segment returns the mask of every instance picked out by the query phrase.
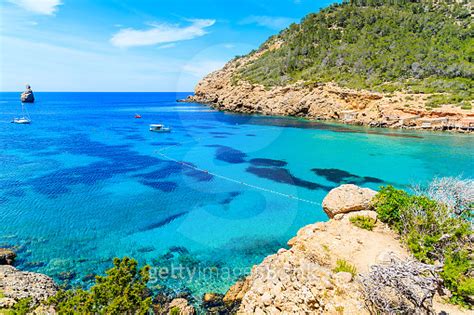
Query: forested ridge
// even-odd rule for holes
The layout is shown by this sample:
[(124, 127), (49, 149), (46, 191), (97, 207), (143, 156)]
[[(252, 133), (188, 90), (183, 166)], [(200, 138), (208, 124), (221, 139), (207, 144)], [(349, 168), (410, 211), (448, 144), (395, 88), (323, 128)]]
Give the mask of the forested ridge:
[[(234, 76), (234, 83), (242, 79), (254, 83), (262, 84), (268, 88), (285, 85), (301, 80), (309, 84), (321, 82), (334, 82), (341, 86), (383, 92), (403, 91), (407, 93), (425, 93), (430, 94), (429, 106), (434, 107), (444, 104), (457, 104), (466, 109), (470, 109), (474, 98), (474, 32), (472, 6), (466, 1), (360, 0), (334, 4), (317, 13), (309, 14), (298, 24), (293, 24), (278, 34), (269, 38), (258, 50), (250, 53), (263, 52), (261, 56), (243, 66)], [(266, 49), (271, 46), (280, 48), (274, 49)]]

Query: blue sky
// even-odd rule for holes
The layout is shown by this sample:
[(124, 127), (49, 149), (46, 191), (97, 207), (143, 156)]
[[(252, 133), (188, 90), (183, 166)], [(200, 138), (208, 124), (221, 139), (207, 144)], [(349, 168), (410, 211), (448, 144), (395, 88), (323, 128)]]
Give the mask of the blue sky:
[(0, 0), (0, 66), (1, 70), (0, 91), (17, 91), (22, 89), (25, 83), (30, 83), (35, 91), (190, 91), (203, 75), (222, 66), (225, 62), (237, 55), (244, 54), (257, 47), (269, 37), (293, 22), (297, 22), (308, 13), (316, 11), (334, 1), (320, 0), (227, 0), (22, 0)]

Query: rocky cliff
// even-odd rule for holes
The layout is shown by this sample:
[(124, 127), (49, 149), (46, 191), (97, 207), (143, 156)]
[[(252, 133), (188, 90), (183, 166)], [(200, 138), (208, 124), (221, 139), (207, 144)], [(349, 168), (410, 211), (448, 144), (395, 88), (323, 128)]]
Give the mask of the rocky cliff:
[(462, 0), (457, 4), (447, 1), (353, 1), (335, 4), (303, 18), (301, 23), (292, 25), (278, 34), (271, 37), (256, 50), (245, 56), (237, 57), (226, 64), (223, 68), (208, 75), (197, 84), (194, 96), (189, 96), (188, 101), (205, 103), (217, 109), (245, 113), (256, 113), (268, 115), (284, 115), (326, 120), (337, 120), (345, 123), (398, 128), (446, 129), (463, 131), (474, 130), (474, 92), (473, 88), (474, 66), (472, 55), (472, 42), (473, 14), (471, 2)]
[[(244, 80), (235, 81), (233, 77), (243, 66), (267, 51), (265, 50), (255, 54), (230, 61), (221, 69), (206, 76), (197, 84), (194, 95), (188, 97), (185, 101), (203, 103), (220, 110), (251, 114), (277, 115), (301, 117), (312, 119), (331, 120), (352, 124), (383, 127), (402, 128), (408, 128), (470, 130), (474, 130), (474, 112), (471, 108), (467, 110), (453, 105), (446, 105), (433, 109), (426, 109), (427, 104), (430, 94), (408, 94), (400, 92), (388, 94), (343, 88), (334, 83), (328, 83), (308, 84), (303, 81), (284, 86), (273, 87), (269, 89), (260, 84), (253, 84)], [(279, 49), (277, 44), (269, 49)]]

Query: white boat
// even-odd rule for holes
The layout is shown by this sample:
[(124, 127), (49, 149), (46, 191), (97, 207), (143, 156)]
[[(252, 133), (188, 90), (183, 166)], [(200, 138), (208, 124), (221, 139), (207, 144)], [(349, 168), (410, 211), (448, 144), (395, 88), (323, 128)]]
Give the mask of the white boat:
[(18, 118), (14, 118), (12, 121), (12, 123), (19, 124), (30, 124), (31, 122), (31, 120), (27, 109), (24, 105), (24, 103), (21, 103), (22, 109), (22, 114), (23, 116)]
[(19, 124), (30, 124), (31, 122), (31, 120), (25, 117), (20, 117), (22, 118), (14, 118), (12, 122), (12, 123)]
[(161, 124), (150, 124), (149, 126), (149, 130), (155, 132), (170, 132), (171, 130), (172, 129)]

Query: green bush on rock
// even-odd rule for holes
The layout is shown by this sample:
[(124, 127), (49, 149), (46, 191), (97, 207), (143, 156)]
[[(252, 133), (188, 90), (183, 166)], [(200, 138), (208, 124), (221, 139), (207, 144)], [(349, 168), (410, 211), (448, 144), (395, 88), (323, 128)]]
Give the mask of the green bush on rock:
[(356, 267), (352, 265), (348, 262), (346, 260), (338, 259), (336, 263), (336, 267), (333, 270), (334, 273), (343, 272), (347, 272), (352, 274), (352, 276), (355, 276), (357, 272), (357, 271)]
[(88, 313), (101, 314), (145, 314), (149, 311), (152, 301), (148, 295), (146, 286), (149, 280), (149, 266), (137, 269), (137, 261), (126, 257), (122, 259), (115, 258), (113, 262), (114, 267), (106, 271), (106, 276), (97, 276), (95, 284), (88, 290), (79, 289), (65, 290), (61, 290), (54, 296), (49, 299), (48, 303), (54, 306), (59, 313), (72, 314), (84, 314)]
[[(398, 190), (391, 186), (383, 187), (376, 196), (373, 203), (379, 219), (398, 231), (409, 249), (417, 259), (425, 263), (443, 263), (443, 269), (440, 275), (445, 285), (452, 293), (451, 302), (467, 306), (470, 296), (474, 295), (474, 281), (469, 275), (473, 268), (472, 253), (472, 248), (470, 244), (470, 238), (472, 234), (472, 226), (469, 219), (472, 215), (466, 214), (466, 208), (461, 213), (455, 207), (451, 207), (446, 204), (421, 195), (409, 195), (406, 191)], [(467, 212), (472, 212), (471, 208)]]
[(359, 215), (355, 215), (357, 216), (350, 217), (349, 221), (356, 226), (362, 229), (369, 230), (367, 231), (372, 231), (375, 226), (376, 222), (376, 220), (367, 216)]

